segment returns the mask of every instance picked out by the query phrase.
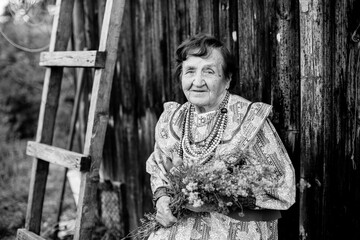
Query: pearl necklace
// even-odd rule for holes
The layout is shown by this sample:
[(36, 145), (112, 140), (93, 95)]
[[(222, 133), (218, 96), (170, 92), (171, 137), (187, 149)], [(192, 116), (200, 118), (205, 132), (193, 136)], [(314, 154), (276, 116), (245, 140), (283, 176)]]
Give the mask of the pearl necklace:
[(226, 106), (228, 102), (230, 94), (227, 92), (225, 97), (219, 107), (217, 111), (215, 123), (208, 137), (200, 144), (195, 144), (193, 138), (191, 131), (192, 127), (194, 123), (194, 113), (195, 109), (193, 105), (190, 104), (185, 116), (185, 120), (183, 126), (182, 137), (179, 152), (180, 156), (186, 159), (192, 160), (202, 164), (210, 160), (214, 153), (221, 140), (227, 124), (227, 111)]

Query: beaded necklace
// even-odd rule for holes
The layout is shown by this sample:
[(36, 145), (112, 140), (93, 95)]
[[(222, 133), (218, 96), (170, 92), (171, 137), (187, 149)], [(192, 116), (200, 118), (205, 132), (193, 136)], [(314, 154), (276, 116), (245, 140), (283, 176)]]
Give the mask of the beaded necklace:
[(227, 124), (227, 111), (226, 106), (228, 102), (230, 94), (227, 92), (224, 98), (217, 111), (215, 123), (209, 135), (203, 142), (199, 144), (195, 144), (193, 138), (191, 131), (192, 125), (194, 122), (194, 113), (195, 109), (193, 104), (190, 104), (186, 114), (185, 119), (183, 126), (182, 137), (179, 152), (180, 156), (186, 159), (190, 159), (199, 163), (202, 164), (210, 160), (214, 153), (221, 140)]
[[(214, 110), (214, 111), (201, 114), (196, 113), (196, 111), (193, 111), (193, 119), (194, 119), (191, 130), (192, 135), (192, 139), (194, 143), (203, 143), (204, 141), (209, 135), (215, 124), (216, 120), (216, 116), (220, 114), (220, 111)], [(205, 122), (202, 120), (205, 119)]]

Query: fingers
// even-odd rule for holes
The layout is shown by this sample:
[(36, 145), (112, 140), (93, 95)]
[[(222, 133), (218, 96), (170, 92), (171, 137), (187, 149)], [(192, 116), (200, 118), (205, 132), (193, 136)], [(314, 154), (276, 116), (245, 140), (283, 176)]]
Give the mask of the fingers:
[(177, 220), (173, 215), (169, 207), (170, 199), (169, 197), (165, 196), (164, 196), (160, 198), (159, 199), (156, 204), (157, 210), (156, 219), (161, 225), (165, 227), (169, 227), (173, 225), (173, 224), (177, 222)]
[(169, 208), (166, 208), (162, 210), (158, 210), (156, 215), (156, 219), (161, 225), (165, 227), (169, 227), (173, 225), (173, 224), (177, 222), (177, 219), (174, 217)]

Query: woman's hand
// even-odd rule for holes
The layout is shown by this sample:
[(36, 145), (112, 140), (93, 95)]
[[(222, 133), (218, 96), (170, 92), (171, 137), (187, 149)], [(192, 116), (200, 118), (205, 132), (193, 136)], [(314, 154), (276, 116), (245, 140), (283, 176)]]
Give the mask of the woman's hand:
[(189, 204), (187, 204), (186, 207), (188, 209), (191, 211), (199, 213), (200, 212), (212, 212), (214, 209), (214, 207), (210, 205), (207, 205), (205, 204), (199, 207), (195, 207)]
[(170, 197), (168, 196), (162, 196), (157, 200), (156, 205), (157, 212), (156, 215), (156, 219), (161, 225), (165, 227), (169, 227), (173, 225), (173, 224), (177, 222), (177, 220), (173, 215), (171, 211), (169, 206), (170, 202)]

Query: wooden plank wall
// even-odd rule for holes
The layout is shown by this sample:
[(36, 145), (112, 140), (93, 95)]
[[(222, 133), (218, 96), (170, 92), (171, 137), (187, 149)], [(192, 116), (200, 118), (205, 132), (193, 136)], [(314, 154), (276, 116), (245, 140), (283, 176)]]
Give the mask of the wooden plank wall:
[(360, 175), (358, 167), (359, 163), (359, 79), (359, 31), (360, 18), (359, 14), (360, 1), (313, 1), (300, 1), (300, 47), (301, 55), (300, 59), (301, 97), (301, 133), (300, 176), (301, 189), (300, 200), (300, 239), (335, 239), (339, 238), (352, 239), (359, 239), (360, 235), (358, 231), (360, 225), (358, 216), (360, 212), (359, 201), (359, 187), (355, 187), (359, 182)]
[[(145, 161), (152, 151), (154, 143), (154, 128), (165, 101), (184, 101), (184, 97), (172, 75), (174, 71), (174, 53), (178, 44), (190, 35), (200, 32), (210, 33), (223, 40), (235, 55), (238, 67), (234, 80), (237, 84), (234, 92), (253, 101), (261, 101), (274, 105), (274, 111), (271, 118), (285, 144), (296, 170), (298, 187), (296, 204), (288, 211), (284, 212), (279, 224), (280, 239), (335, 239), (342, 237), (349, 239), (359, 239), (359, 213), (360, 188), (356, 187), (359, 182), (360, 102), (360, 61), (359, 47), (360, 31), (359, 0), (332, 1), (306, 0), (295, 1), (285, 0), (216, 0), (204, 1), (182, 0), (133, 0), (126, 3), (119, 50), (117, 71), (114, 82), (111, 106), (112, 113), (108, 129), (102, 174), (105, 178), (125, 184), (126, 196), (122, 203), (126, 214), (126, 230), (135, 228), (144, 213), (152, 210), (149, 177), (145, 172)], [(98, 0), (98, 10), (94, 13), (101, 19), (101, 8), (105, 0)]]

